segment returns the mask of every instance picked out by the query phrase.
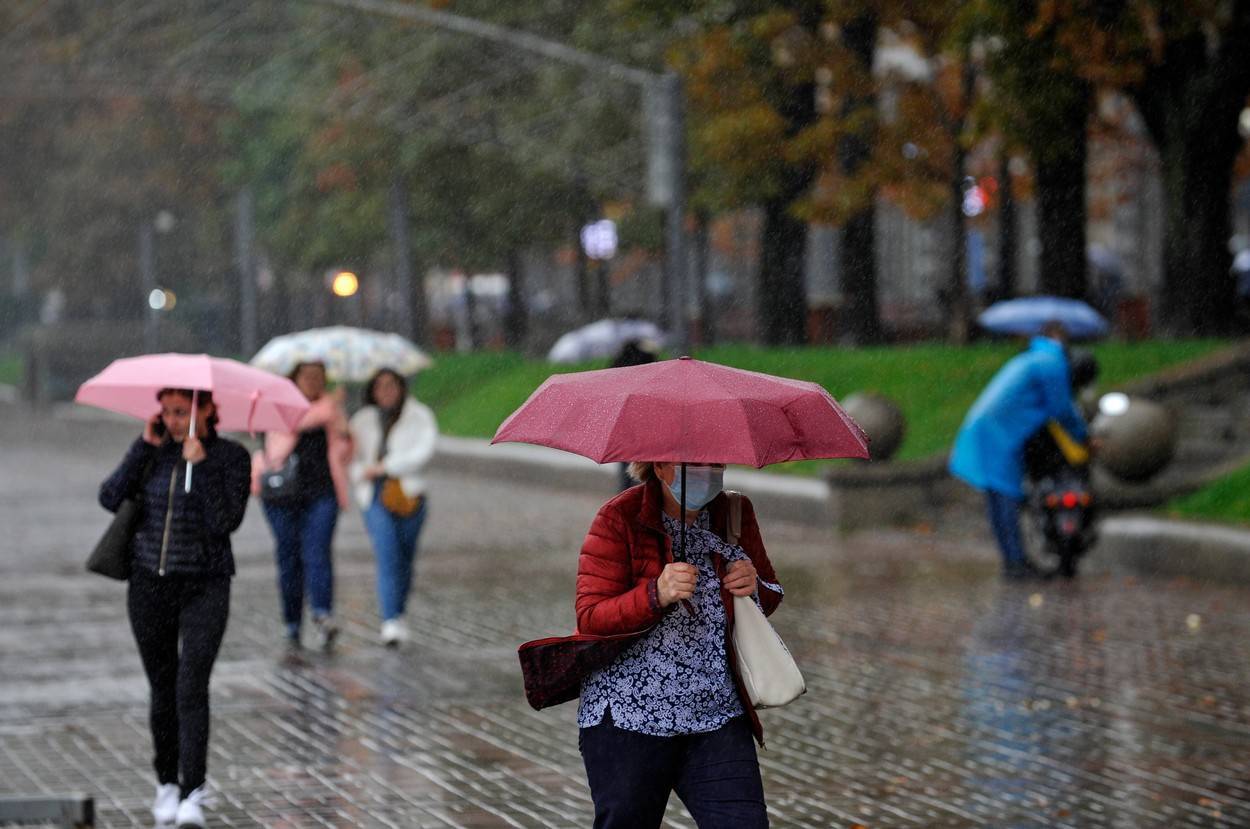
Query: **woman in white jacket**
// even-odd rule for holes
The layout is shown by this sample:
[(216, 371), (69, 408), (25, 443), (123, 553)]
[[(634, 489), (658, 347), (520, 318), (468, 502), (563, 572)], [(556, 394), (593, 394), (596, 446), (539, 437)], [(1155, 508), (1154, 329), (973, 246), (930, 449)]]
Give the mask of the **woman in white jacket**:
[(426, 485), (423, 471), (434, 452), (438, 430), (432, 410), (409, 396), (404, 377), (389, 368), (377, 371), (365, 388), (365, 406), (351, 418), (350, 427), (356, 449), (349, 471), (355, 498), (362, 511), (377, 561), (377, 586), (382, 623), (381, 638), (386, 646), (396, 647), (409, 636), (403, 617), (411, 585), (418, 540), (427, 512)]

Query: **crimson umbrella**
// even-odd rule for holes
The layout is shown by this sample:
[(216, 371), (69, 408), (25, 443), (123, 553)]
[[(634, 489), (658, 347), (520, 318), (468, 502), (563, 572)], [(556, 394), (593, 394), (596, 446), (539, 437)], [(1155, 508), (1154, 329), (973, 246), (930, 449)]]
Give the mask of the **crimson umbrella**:
[[(752, 372), (684, 357), (645, 365), (557, 375), (548, 378), (498, 429), (491, 443), (519, 442), (543, 445), (579, 454), (601, 463), (613, 461), (664, 461), (681, 463), (682, 504), (685, 500), (685, 463), (733, 463), (758, 467), (777, 462), (816, 458), (869, 457), (866, 435), (819, 384)], [(684, 554), (684, 521), (680, 549)]]
[(684, 357), (638, 366), (553, 375), (501, 424), (492, 441), (539, 444), (579, 454), (601, 463), (613, 461), (655, 461), (744, 464), (758, 467), (791, 460), (869, 456), (866, 435), (819, 384), (752, 372)]

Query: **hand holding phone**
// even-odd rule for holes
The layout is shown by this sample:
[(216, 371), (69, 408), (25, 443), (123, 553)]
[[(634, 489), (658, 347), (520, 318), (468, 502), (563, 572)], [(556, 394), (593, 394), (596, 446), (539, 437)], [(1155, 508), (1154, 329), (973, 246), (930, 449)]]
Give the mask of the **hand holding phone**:
[(157, 414), (147, 421), (143, 434), (144, 441), (153, 446), (159, 446), (164, 442), (166, 435), (166, 429), (160, 414)]

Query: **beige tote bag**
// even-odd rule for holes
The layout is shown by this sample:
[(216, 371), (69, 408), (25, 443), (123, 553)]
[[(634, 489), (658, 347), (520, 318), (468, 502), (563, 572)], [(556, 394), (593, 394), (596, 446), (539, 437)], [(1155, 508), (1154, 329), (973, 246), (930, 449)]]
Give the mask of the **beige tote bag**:
[[(739, 672), (752, 706), (757, 709), (785, 706), (806, 692), (804, 679), (790, 652), (751, 596), (735, 596), (733, 641)], [(730, 505), (727, 538), (730, 544), (737, 544), (741, 529), (741, 494), (727, 490)]]

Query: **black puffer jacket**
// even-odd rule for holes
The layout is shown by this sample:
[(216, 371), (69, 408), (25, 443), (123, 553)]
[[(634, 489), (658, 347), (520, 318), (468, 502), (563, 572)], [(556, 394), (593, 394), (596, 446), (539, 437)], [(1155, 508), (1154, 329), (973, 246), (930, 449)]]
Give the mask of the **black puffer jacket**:
[[(194, 466), (191, 493), (185, 491), (186, 462), (181, 457), (182, 445), (169, 441), (156, 448), (138, 438), (117, 469), (100, 487), (99, 502), (110, 511), (116, 511), (126, 497), (137, 492), (142, 507), (133, 544), (133, 565), (158, 574), (201, 576), (234, 575), (235, 569), (229, 536), (243, 520), (250, 490), (250, 455), (244, 447), (232, 441), (212, 435), (203, 438), (206, 458)], [(149, 463), (146, 479), (142, 480)]]

